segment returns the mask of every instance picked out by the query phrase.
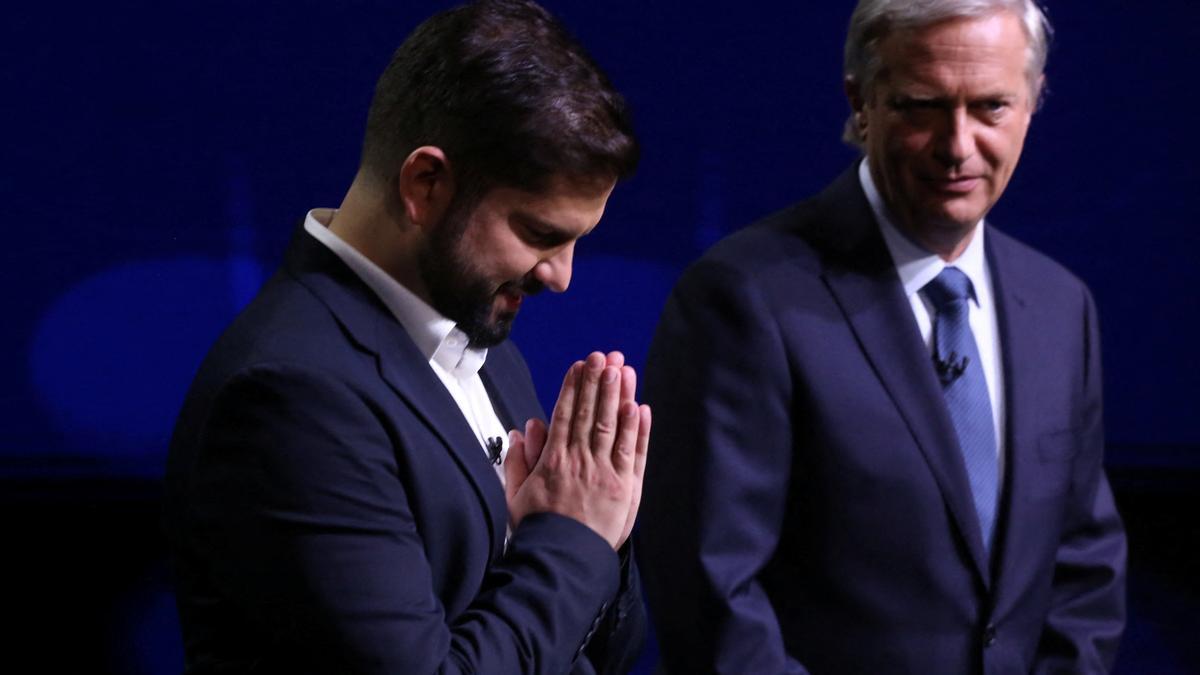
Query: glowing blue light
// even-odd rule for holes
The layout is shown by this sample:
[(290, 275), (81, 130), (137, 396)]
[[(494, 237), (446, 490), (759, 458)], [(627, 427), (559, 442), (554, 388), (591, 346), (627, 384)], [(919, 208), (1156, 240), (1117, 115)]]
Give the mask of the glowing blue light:
[(70, 442), (69, 452), (101, 459), (161, 455), (189, 382), (207, 349), (263, 280), (259, 263), (243, 255), (224, 259), (194, 257), (136, 262), (115, 266), (76, 285), (56, 301), (40, 319), (30, 351), (30, 373), (41, 404)]

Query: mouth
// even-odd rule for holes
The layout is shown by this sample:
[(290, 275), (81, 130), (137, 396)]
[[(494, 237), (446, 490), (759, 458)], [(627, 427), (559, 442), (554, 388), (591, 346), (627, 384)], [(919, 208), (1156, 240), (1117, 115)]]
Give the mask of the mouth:
[(501, 313), (514, 314), (518, 311), (523, 301), (524, 294), (518, 288), (502, 287), (496, 294), (497, 300)]
[(937, 192), (949, 195), (963, 195), (971, 192), (982, 182), (982, 177), (976, 176), (960, 176), (958, 177), (938, 177), (927, 179), (927, 184)]

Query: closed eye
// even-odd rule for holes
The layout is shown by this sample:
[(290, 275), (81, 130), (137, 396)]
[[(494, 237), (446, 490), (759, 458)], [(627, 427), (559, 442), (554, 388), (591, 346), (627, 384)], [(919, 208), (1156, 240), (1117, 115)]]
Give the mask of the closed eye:
[(529, 244), (538, 248), (545, 249), (555, 248), (569, 242), (571, 237), (563, 232), (537, 220), (522, 218), (515, 218), (517, 231), (520, 237)]

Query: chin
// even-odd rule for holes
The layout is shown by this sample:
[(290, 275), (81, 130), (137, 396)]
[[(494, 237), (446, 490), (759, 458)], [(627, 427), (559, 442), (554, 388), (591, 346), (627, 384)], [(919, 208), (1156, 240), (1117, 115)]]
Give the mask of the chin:
[(961, 218), (953, 214), (940, 213), (930, 217), (929, 222), (940, 231), (947, 233), (964, 233), (972, 229), (978, 221), (978, 218)]
[(497, 331), (502, 330), (506, 332), (510, 330), (518, 312), (501, 310), (494, 307), (489, 320), (489, 328)]
[(504, 341), (508, 338), (512, 328), (515, 317), (515, 313), (510, 313), (506, 312), (493, 316), (479, 336), (478, 346), (489, 347), (495, 346)]
[(941, 203), (927, 212), (929, 220), (949, 229), (968, 229), (972, 227), (982, 219), (987, 210), (973, 204), (966, 204), (959, 202)]
[(508, 338), (512, 324), (494, 324), (488, 326), (486, 329), (474, 331), (468, 335), (468, 343), (470, 347), (478, 349), (486, 349), (494, 347), (502, 343)]

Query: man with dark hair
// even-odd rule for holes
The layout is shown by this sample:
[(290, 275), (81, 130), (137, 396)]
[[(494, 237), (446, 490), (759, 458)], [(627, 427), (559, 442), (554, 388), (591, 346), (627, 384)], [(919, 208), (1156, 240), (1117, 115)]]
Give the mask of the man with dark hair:
[(485, 0), (437, 15), (420, 26), (401, 46), (379, 82), (372, 102), (360, 168), (339, 209), (312, 209), (295, 235), (282, 268), (221, 337), (202, 365), (181, 411), (168, 459), (165, 522), (177, 563), (179, 604), (189, 673), (562, 673), (625, 672), (640, 651), (645, 623), (627, 539), (637, 513), (650, 424), (649, 408), (634, 403), (635, 375), (619, 353), (593, 354), (569, 368), (548, 428), (520, 352), (505, 338), (526, 295), (568, 288), (575, 241), (595, 227), (616, 181), (633, 172), (638, 152), (624, 102), (582, 49), (550, 15), (530, 0)]
[(1103, 470), (1100, 354), (1095, 306), (1085, 286), (1060, 266), (984, 222), (1017, 164), (1043, 83), (1048, 27), (1034, 0), (860, 0), (852, 18), (846, 46), (845, 87), (852, 111), (847, 135), (866, 155), (820, 194), (724, 240), (684, 274), (667, 304), (648, 359), (647, 396), (657, 409), (653, 459), (648, 470), (638, 549), (664, 663), (671, 673), (1101, 673), (1111, 667), (1124, 621), (1125, 537)]

